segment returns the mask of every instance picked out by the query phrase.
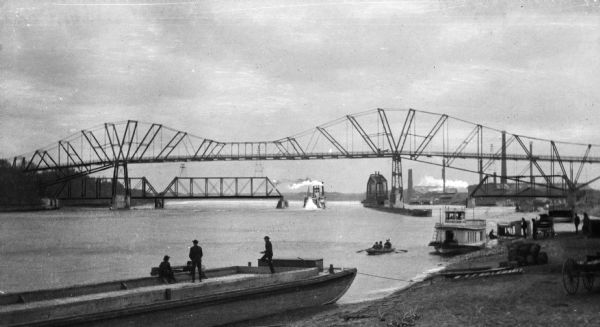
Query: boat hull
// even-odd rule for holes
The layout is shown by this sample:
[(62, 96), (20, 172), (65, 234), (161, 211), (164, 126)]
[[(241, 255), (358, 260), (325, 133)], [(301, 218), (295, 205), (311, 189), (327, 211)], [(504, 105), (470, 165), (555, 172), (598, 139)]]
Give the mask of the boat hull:
[(142, 289), (126, 292), (121, 296), (106, 297), (98, 294), (97, 298), (65, 305), (54, 303), (48, 307), (39, 307), (14, 313), (4, 311), (0, 313), (0, 325), (17, 326), (149, 326), (188, 326), (192, 325), (213, 326), (251, 319), (295, 309), (317, 306), (334, 303), (347, 291), (356, 275), (356, 269), (350, 269), (328, 274), (317, 274), (318, 268), (309, 268), (297, 273), (303, 278), (298, 278), (284, 272), (271, 275), (267, 274), (251, 283), (240, 280), (228, 283), (206, 280), (201, 283), (181, 285), (185, 282), (175, 284), (155, 286), (146, 291)]
[(119, 315), (113, 318), (105, 319), (93, 323), (85, 322), (80, 326), (166, 326), (192, 326), (196, 325), (207, 326), (214, 326), (246, 320), (254, 319), (273, 314), (292, 310), (329, 304), (336, 302), (348, 289), (354, 278), (355, 274), (331, 281), (327, 280), (311, 283), (293, 283), (284, 287), (277, 287), (261, 290), (251, 290), (237, 294), (224, 294), (220, 296), (208, 297), (180, 304), (174, 303), (168, 306), (154, 308), (139, 314), (127, 315)]
[(415, 209), (391, 207), (382, 206), (368, 205), (365, 204), (364, 207), (367, 208), (385, 212), (393, 213), (407, 216), (422, 217), (432, 217), (432, 209)]
[(445, 244), (438, 242), (431, 242), (428, 246), (433, 246), (436, 252), (436, 253), (444, 255), (457, 255), (479, 250), (485, 248), (485, 244), (479, 245), (469, 245), (449, 244)]
[(393, 253), (395, 252), (395, 248), (383, 249), (376, 249), (371, 248), (364, 250), (366, 251), (368, 255), (378, 255), (382, 254)]

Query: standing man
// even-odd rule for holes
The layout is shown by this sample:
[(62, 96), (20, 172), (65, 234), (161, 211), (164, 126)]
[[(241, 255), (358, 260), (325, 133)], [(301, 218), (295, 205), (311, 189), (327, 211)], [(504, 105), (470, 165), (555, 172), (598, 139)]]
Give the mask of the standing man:
[(527, 238), (527, 223), (524, 217), (522, 217), (521, 225), (522, 233), (523, 237), (526, 238)]
[(193, 244), (194, 244), (190, 249), (189, 254), (189, 258), (190, 258), (192, 262), (192, 266), (191, 270), (192, 274), (192, 283), (195, 282), (195, 269), (197, 266), (198, 270), (199, 278), (199, 282), (201, 282), (202, 270), (201, 272), (202, 262), (202, 258), (203, 254), (202, 249), (198, 244), (198, 240), (193, 240)]
[(260, 252), (264, 254), (262, 258), (259, 260), (264, 261), (268, 263), (271, 273), (275, 272), (272, 261), (273, 254), (272, 245), (270, 241), (269, 236), (265, 236), (264, 238), (265, 242), (265, 251)]
[(578, 227), (580, 223), (580, 218), (577, 213), (574, 218), (575, 232), (577, 235), (578, 233)]

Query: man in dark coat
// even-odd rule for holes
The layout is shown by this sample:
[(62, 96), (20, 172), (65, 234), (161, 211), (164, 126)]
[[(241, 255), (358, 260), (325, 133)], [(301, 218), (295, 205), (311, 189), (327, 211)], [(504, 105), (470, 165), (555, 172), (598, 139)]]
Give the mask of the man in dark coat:
[(578, 234), (578, 227), (580, 223), (580, 217), (576, 214), (574, 218), (575, 232), (575, 234)]
[(195, 282), (195, 270), (196, 266), (198, 268), (199, 282), (201, 282), (202, 270), (202, 258), (203, 254), (202, 249), (198, 244), (198, 240), (193, 240), (193, 244), (195, 244), (190, 248), (189, 255), (190, 260), (191, 258), (192, 265), (191, 270), (192, 278), (192, 282)]
[(272, 261), (273, 254), (272, 245), (270, 241), (269, 236), (265, 236), (264, 238), (265, 242), (265, 251), (260, 252), (264, 254), (260, 260), (262, 261), (266, 261), (268, 263), (271, 273), (275, 272)]
[(584, 212), (583, 216), (582, 233), (585, 237), (586, 236), (590, 233), (590, 219), (587, 213), (588, 212)]
[(522, 236), (525, 238), (527, 238), (527, 222), (526, 222), (524, 217), (522, 217), (521, 226), (522, 232)]
[(174, 273), (170, 265), (169, 260), (170, 257), (167, 255), (165, 255), (162, 262), (160, 263), (158, 272), (159, 278), (161, 278), (164, 282), (169, 283), (175, 283), (176, 281), (175, 276), (174, 278)]

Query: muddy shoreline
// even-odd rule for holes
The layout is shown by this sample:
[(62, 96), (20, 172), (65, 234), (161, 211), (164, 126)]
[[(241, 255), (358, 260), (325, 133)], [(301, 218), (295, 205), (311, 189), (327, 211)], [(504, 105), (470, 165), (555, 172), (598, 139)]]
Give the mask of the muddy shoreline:
[[(585, 255), (600, 252), (600, 240), (566, 232), (549, 239), (524, 241), (538, 243), (549, 256), (548, 264), (522, 267), (524, 273), (455, 280), (436, 276), (414, 283), (384, 298), (358, 303), (330, 306), (281, 314), (257, 320), (229, 325), (233, 327), (252, 326), (506, 326), (563, 326), (575, 323), (579, 326), (600, 326), (600, 281), (596, 280), (593, 290), (589, 292), (581, 287), (575, 295), (569, 295), (564, 291), (562, 281), (562, 263), (568, 258), (583, 259)], [(454, 258), (448, 268), (469, 268), (487, 266), (498, 267), (499, 262), (506, 261), (507, 245), (518, 240), (502, 241), (495, 247)]]

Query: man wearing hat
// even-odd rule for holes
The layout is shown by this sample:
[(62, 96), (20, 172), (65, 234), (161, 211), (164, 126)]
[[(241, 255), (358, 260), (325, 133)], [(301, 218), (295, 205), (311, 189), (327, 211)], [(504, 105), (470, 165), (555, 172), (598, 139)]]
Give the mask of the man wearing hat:
[(259, 260), (264, 261), (268, 263), (271, 273), (275, 272), (272, 261), (273, 254), (272, 245), (270, 241), (269, 236), (265, 236), (264, 238), (265, 242), (265, 251), (260, 252), (264, 254), (262, 258)]
[(193, 244), (195, 244), (190, 248), (189, 255), (190, 260), (191, 258), (192, 264), (191, 270), (192, 274), (192, 282), (195, 282), (195, 269), (197, 266), (198, 270), (199, 278), (199, 282), (201, 282), (202, 270), (201, 272), (202, 262), (202, 258), (203, 254), (202, 249), (198, 244), (198, 240), (193, 240)]
[(176, 281), (175, 276), (174, 278), (174, 273), (170, 265), (169, 260), (170, 257), (167, 255), (165, 255), (162, 262), (160, 263), (158, 272), (159, 278), (160, 278), (165, 282), (170, 284), (171, 283), (175, 283)]

